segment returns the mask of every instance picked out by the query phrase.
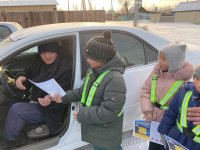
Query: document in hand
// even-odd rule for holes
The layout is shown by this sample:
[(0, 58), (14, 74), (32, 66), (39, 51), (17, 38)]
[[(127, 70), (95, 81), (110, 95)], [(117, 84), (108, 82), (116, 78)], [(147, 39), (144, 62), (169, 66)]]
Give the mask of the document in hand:
[(54, 96), (56, 94), (61, 94), (59, 95), (64, 96), (66, 93), (65, 92), (57, 82), (53, 79), (51, 79), (47, 81), (38, 83), (34, 82), (33, 81), (29, 79), (29, 81), (33, 84), (47, 93), (52, 96)]
[(150, 141), (158, 144), (163, 145), (163, 144), (160, 133), (159, 134), (158, 129), (159, 123), (154, 121), (153, 121), (151, 122), (150, 133)]
[(147, 122), (144, 120), (134, 120), (133, 125), (134, 123), (133, 132), (133, 136), (145, 139), (158, 144), (163, 145), (163, 144), (160, 133), (157, 131), (159, 124), (158, 122), (153, 121), (150, 123), (151, 122)]
[(146, 122), (143, 120), (134, 120), (133, 125), (134, 123), (133, 132), (133, 136), (147, 140), (149, 140), (150, 136), (150, 122)]

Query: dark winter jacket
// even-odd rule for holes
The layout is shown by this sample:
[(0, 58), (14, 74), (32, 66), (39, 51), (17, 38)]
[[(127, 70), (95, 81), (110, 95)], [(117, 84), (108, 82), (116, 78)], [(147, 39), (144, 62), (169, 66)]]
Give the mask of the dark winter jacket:
[[(61, 55), (57, 58), (53, 64), (48, 65), (43, 62), (39, 54), (36, 57), (34, 62), (30, 67), (26, 68), (24, 73), (20, 73), (20, 75), (23, 75), (32, 80), (35, 82), (43, 82), (53, 78), (57, 81), (60, 86), (65, 90), (69, 89), (70, 85), (71, 77), (71, 72), (70, 68), (67, 64), (66, 60), (63, 55), (62, 57)], [(52, 102), (49, 106), (41, 106), (41, 110), (45, 119), (45, 121), (50, 130), (50, 134), (54, 134), (59, 127), (60, 127), (63, 116), (65, 111), (66, 111), (67, 105), (60, 104)], [(30, 94), (29, 99), (33, 101), (37, 101), (38, 98), (43, 98), (47, 93), (37, 87), (33, 85), (29, 82), (28, 81), (26, 86), (29, 91)]]
[[(185, 84), (183, 88), (181, 88), (179, 92), (176, 95), (170, 104), (169, 108), (165, 113), (163, 119), (162, 119), (160, 124), (158, 130), (161, 134), (165, 134), (177, 141), (191, 150), (200, 150), (200, 144), (197, 143), (193, 141), (193, 139), (189, 136), (187, 136), (181, 132), (179, 130), (176, 125), (176, 121), (177, 119), (180, 123), (180, 118), (181, 112), (180, 112), (182, 105), (183, 100), (186, 93), (186, 92), (190, 90), (193, 91), (193, 94), (190, 99), (188, 106), (188, 108), (191, 107), (196, 107), (200, 106), (200, 94), (196, 89), (194, 86), (194, 83), (190, 83), (192, 82)], [(195, 127), (192, 122), (188, 121), (187, 120), (188, 126), (188, 130), (190, 131)]]
[[(90, 108), (85, 106), (81, 107), (78, 113), (78, 120), (81, 124), (82, 140), (101, 147), (107, 147), (112, 148), (121, 145), (122, 136), (123, 114), (118, 117), (118, 115), (121, 111), (124, 105), (126, 97), (126, 88), (123, 76), (122, 75), (125, 71), (125, 63), (123, 59), (122, 60), (118, 52), (114, 57), (114, 58), (102, 67), (98, 69), (92, 69), (92, 76), (90, 80), (86, 91), (87, 95), (92, 84), (97, 78), (101, 73), (107, 70), (111, 70), (103, 79), (100, 83), (98, 87)], [(64, 103), (77, 102), (81, 100), (83, 85), (81, 88), (73, 90), (67, 92), (66, 96), (62, 97), (63, 104)]]

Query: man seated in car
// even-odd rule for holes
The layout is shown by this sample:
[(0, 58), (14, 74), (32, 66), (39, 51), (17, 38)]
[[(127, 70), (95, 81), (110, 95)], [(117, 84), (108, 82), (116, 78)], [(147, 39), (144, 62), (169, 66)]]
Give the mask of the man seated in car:
[[(27, 102), (17, 102), (12, 105), (8, 113), (5, 123), (4, 131), (3, 140), (0, 145), (0, 149), (11, 149), (15, 147), (16, 140), (25, 124), (46, 124), (48, 128), (45, 128), (45, 126), (40, 126), (44, 131), (49, 130), (51, 135), (57, 134), (56, 133), (59, 128), (61, 124), (63, 115), (66, 110), (67, 105), (59, 104), (49, 101), (41, 101), (37, 99), (43, 97), (48, 94), (30, 83), (28, 80), (29, 79), (35, 82), (43, 82), (48, 80), (54, 78), (63, 89), (66, 90), (69, 88), (70, 84), (71, 73), (70, 68), (67, 67), (66, 62), (66, 58), (60, 54), (60, 47), (57, 42), (52, 42), (44, 44), (38, 46), (38, 54), (37, 58), (24, 72), (19, 74), (16, 78), (16, 87), (21, 90), (30, 91), (30, 95), (28, 98)], [(46, 134), (42, 132), (38, 133), (35, 129), (36, 132), (32, 134)]]

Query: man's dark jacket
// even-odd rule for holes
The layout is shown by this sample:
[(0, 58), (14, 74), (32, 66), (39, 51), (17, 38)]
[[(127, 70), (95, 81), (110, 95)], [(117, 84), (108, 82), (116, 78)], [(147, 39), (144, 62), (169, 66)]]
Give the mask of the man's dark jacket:
[[(71, 78), (71, 69), (72, 68), (67, 65), (66, 58), (63, 57), (65, 56), (60, 55), (53, 64), (48, 65), (43, 62), (41, 58), (38, 53), (35, 59), (34, 63), (32, 65), (25, 69), (24, 73), (17, 74), (19, 75), (23, 75), (32, 80), (35, 82), (43, 82), (48, 80), (54, 78), (57, 82), (64, 90), (68, 90), (70, 86)], [(56, 133), (57, 129), (60, 127), (64, 112), (67, 110), (67, 105), (62, 104), (58, 104), (53, 102), (48, 106), (41, 106), (41, 110), (45, 119), (45, 123), (46, 123), (50, 130), (51, 135), (52, 134)], [(26, 86), (30, 93), (29, 100), (35, 101), (39, 98), (43, 98), (43, 97), (48, 94), (35, 86), (27, 82)]]

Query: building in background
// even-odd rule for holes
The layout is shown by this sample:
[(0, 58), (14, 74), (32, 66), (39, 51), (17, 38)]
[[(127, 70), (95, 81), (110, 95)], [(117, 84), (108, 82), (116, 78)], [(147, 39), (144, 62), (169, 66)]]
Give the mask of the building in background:
[(174, 11), (175, 19), (174, 21), (177, 22), (189, 22), (197, 24), (200, 24), (200, 0), (197, 1), (183, 2), (180, 3), (176, 6)]
[[(139, 20), (146, 19), (144, 20), (149, 20), (151, 15), (151, 12), (146, 10), (144, 7), (140, 6), (139, 9), (139, 13), (138, 18)], [(134, 15), (134, 11), (135, 9), (133, 6), (130, 10), (130, 14)]]
[(22, 12), (39, 11), (50, 11), (57, 10), (57, 8), (58, 2), (55, 0), (30, 0), (26, 1), (0, 1), (0, 12)]

